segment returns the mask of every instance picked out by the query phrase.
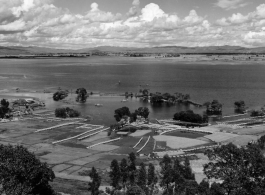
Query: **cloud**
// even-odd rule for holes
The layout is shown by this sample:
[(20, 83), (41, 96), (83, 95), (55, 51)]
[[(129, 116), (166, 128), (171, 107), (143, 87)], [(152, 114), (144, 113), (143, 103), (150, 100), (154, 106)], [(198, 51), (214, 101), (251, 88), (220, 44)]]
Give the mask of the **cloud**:
[[(145, 5), (140, 9), (140, 0), (133, 0), (129, 12), (125, 15), (101, 10), (100, 5), (93, 2), (85, 14), (75, 14), (66, 9), (54, 6), (51, 0), (12, 0), (8, 1), (0, 0), (0, 45), (32, 45), (61, 48), (82, 48), (107, 45), (112, 46), (145, 47), (173, 45), (186, 46), (234, 45), (247, 46), (265, 46), (264, 40), (265, 26), (265, 4), (258, 5), (252, 12), (245, 14), (236, 12), (226, 17), (221, 18), (214, 22), (210, 22), (206, 17), (201, 16), (194, 9), (187, 12), (185, 16), (181, 17), (176, 13), (166, 13), (158, 4), (152, 3)], [(240, 0), (239, 4), (245, 2)]]
[(236, 13), (238, 14), (234, 14), (230, 17), (227, 19), (232, 23), (237, 23), (238, 24), (246, 22), (249, 18), (248, 16), (245, 16), (240, 13)]
[(164, 16), (164, 11), (160, 9), (160, 8), (157, 4), (151, 3), (147, 5), (146, 4), (145, 8), (143, 8), (141, 12), (142, 12), (141, 19), (141, 20), (146, 21), (151, 21), (155, 19), (155, 18), (159, 18)]
[(121, 18), (121, 14), (117, 14), (115, 15), (110, 12), (105, 12), (100, 10), (98, 4), (96, 3), (92, 3), (91, 5), (91, 9), (84, 17), (84, 19), (86, 19), (92, 22), (112, 22), (120, 19)]
[(20, 16), (23, 12), (27, 12), (32, 8), (34, 7), (34, 0), (24, 0), (22, 5), (17, 7), (14, 7), (11, 9), (14, 16), (15, 15), (16, 17), (20, 17)]
[(132, 5), (132, 7), (131, 7), (126, 15), (129, 17), (136, 16), (138, 13), (140, 2), (140, 0), (133, 0)]
[(235, 9), (246, 6), (247, 5), (248, 5), (247, 1), (246, 3), (245, 0), (217, 0), (219, 1), (215, 3), (215, 6), (219, 7), (226, 10)]

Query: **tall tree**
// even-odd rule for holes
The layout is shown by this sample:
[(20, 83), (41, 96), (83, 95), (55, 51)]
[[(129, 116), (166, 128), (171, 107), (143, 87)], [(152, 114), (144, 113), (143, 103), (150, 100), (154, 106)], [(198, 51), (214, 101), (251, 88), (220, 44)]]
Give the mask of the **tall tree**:
[(124, 186), (126, 184), (128, 177), (128, 167), (127, 160), (123, 158), (120, 164), (121, 179), (121, 180)]
[(198, 193), (201, 195), (210, 195), (210, 187), (209, 182), (207, 182), (204, 178), (199, 185), (198, 188)]
[(165, 155), (160, 163), (161, 169), (161, 177), (160, 184), (165, 190), (166, 195), (167, 193), (168, 195), (171, 190), (171, 188), (170, 184), (172, 183), (173, 177), (173, 171), (171, 163), (171, 160), (169, 156), (167, 155)]
[(184, 172), (184, 167), (180, 162), (178, 158), (175, 158), (174, 162), (173, 171), (173, 175), (172, 182), (173, 180), (175, 187), (174, 185), (174, 190), (176, 194), (182, 194), (180, 193), (184, 192), (185, 188), (185, 180), (183, 176)]
[(92, 192), (91, 193), (91, 195), (98, 195), (99, 193), (99, 189), (101, 182), (101, 178), (94, 167), (92, 167), (92, 169), (90, 173), (89, 174), (90, 177), (92, 181), (91, 180), (88, 184), (88, 191)]
[(9, 103), (6, 99), (2, 99), (0, 103), (1, 103), (0, 108), (0, 118), (4, 118), (9, 111), (10, 111), (9, 107)]
[(119, 186), (119, 184), (121, 177), (121, 173), (119, 165), (117, 160), (115, 158), (111, 163), (110, 169), (112, 170), (109, 173), (109, 175), (111, 179), (111, 184), (116, 190)]
[(157, 182), (158, 179), (155, 173), (155, 168), (153, 164), (151, 163), (150, 162), (148, 168), (147, 183), (148, 187), (149, 185), (149, 190), (150, 194), (153, 194), (154, 186)]
[(129, 154), (129, 161), (130, 163), (128, 168), (129, 176), (130, 183), (133, 184), (135, 183), (136, 167), (136, 157), (134, 153), (133, 152)]
[(137, 185), (146, 192), (147, 192), (146, 183), (147, 185), (147, 176), (145, 167), (144, 163), (141, 163), (140, 166), (140, 168), (138, 172)]
[(190, 180), (195, 180), (195, 176), (192, 172), (192, 169), (191, 169), (189, 160), (186, 156), (184, 163), (184, 171), (183, 175), (185, 179)]
[(40, 160), (35, 157), (35, 155), (22, 146), (13, 146), (9, 145), (9, 146), (0, 145), (0, 194), (5, 193), (3, 194), (8, 194), (12, 195), (15, 194), (19, 195), (28, 194), (33, 194), (44, 195), (51, 194), (51, 195), (55, 194), (54, 190), (51, 187), (49, 183), (55, 178), (53, 171), (48, 167), (46, 163), (41, 163)]

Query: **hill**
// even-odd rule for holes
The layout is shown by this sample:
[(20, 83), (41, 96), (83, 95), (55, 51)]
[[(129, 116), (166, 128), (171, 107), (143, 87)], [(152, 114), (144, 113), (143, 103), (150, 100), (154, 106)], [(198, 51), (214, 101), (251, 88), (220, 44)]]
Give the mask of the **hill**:
[(64, 49), (57, 49), (41, 47), (36, 47), (32, 46), (28, 47), (16, 46), (12, 46), (6, 47), (0, 46), (0, 55), (26, 55), (37, 54), (60, 53), (83, 53), (100, 52), (119, 53), (123, 53), (127, 52), (132, 53), (168, 53), (191, 54), (214, 54), (212, 53), (221, 54), (244, 54), (248, 53), (265, 54), (265, 47), (252, 48), (248, 48), (237, 46), (230, 46), (224, 45), (226, 46), (219, 46), (197, 47), (186, 47), (176, 46), (154, 47), (143, 48), (123, 47), (101, 46), (99, 47), (79, 49), (78, 50)]

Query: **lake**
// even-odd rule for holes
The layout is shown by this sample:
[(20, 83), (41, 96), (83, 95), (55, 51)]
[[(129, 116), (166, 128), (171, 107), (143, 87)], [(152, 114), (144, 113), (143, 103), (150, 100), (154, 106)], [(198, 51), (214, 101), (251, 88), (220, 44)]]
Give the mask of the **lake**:
[[(246, 64), (242, 65), (238, 64), (234, 65), (222, 63), (218, 64), (213, 64), (190, 62), (180, 62), (172, 60), (164, 59), (127, 58), (115, 57), (91, 57), (87, 58), (61, 58), (39, 59), (0, 59), (0, 89), (23, 88), (41, 91), (44, 89), (56, 89), (59, 87), (68, 89), (73, 91), (83, 86), (87, 91), (117, 93), (131, 92), (135, 93), (144, 88), (150, 89), (150, 92), (166, 92), (173, 93), (178, 92), (190, 94), (192, 100), (202, 103), (216, 99), (223, 104), (223, 115), (229, 115), (234, 113), (234, 101), (243, 100), (249, 108), (258, 108), (264, 104), (265, 90), (265, 66), (261, 64)], [(83, 105), (78, 104), (77, 107), (84, 115), (93, 115), (97, 123), (109, 124), (114, 122), (114, 110), (125, 105), (133, 111), (140, 106), (147, 106), (150, 110), (150, 117), (159, 119), (172, 118), (173, 114), (181, 110), (193, 109), (198, 113), (202, 113), (203, 109), (185, 105), (167, 106), (156, 106), (154, 107), (147, 103), (143, 103), (139, 99), (133, 98), (126, 102), (120, 102), (124, 97), (99, 97), (93, 96), (88, 98), (87, 103)], [(35, 95), (47, 101), (49, 107), (56, 107), (61, 105), (61, 103), (55, 103), (51, 98), (51, 94), (36, 93)], [(102, 107), (95, 107), (96, 102), (104, 105)], [(35, 96), (28, 93), (27, 96)]]

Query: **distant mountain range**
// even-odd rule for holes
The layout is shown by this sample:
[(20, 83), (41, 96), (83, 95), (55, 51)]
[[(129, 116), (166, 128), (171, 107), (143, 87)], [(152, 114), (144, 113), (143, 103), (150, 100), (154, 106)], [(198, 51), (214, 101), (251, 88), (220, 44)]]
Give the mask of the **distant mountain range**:
[(132, 53), (168, 53), (191, 54), (211, 54), (215, 53), (218, 54), (228, 53), (226, 54), (233, 53), (239, 53), (237, 54), (246, 53), (250, 53), (265, 54), (265, 47), (252, 48), (248, 48), (236, 46), (219, 46), (197, 47), (190, 47), (170, 46), (160, 47), (138, 48), (120, 47), (102, 46), (98, 47), (81, 49), (77, 50), (63, 49), (57, 49), (41, 47), (29, 46), (31, 47), (13, 46), (5, 47), (0, 45), (0, 55), (17, 55), (21, 54), (26, 55), (34, 54), (63, 53), (95, 53), (102, 52), (119, 53), (123, 53), (127, 52)]

